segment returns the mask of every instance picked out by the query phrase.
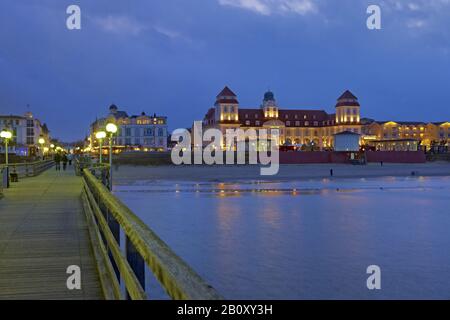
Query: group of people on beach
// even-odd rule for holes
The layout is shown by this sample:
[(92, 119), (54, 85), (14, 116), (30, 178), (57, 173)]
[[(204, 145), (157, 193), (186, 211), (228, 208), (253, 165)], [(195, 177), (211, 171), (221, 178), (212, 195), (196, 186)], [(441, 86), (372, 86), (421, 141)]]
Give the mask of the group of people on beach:
[(56, 171), (61, 171), (61, 161), (63, 165), (63, 170), (66, 171), (67, 165), (68, 163), (70, 167), (72, 164), (73, 158), (72, 154), (63, 153), (59, 153), (59, 152), (55, 154), (54, 158)]

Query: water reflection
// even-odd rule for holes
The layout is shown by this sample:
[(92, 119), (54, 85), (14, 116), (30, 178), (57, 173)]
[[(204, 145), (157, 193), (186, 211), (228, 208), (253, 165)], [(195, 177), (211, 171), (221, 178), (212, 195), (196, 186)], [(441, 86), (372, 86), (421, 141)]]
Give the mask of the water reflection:
[[(200, 183), (163, 181), (150, 184), (141, 181), (137, 185), (119, 186), (117, 194), (167, 243), (227, 298), (242, 299), (313, 299), (353, 298), (362, 299), (385, 298), (450, 298), (450, 249), (450, 215), (448, 215), (450, 178), (386, 178), (382, 179), (327, 180), (321, 181), (261, 183), (253, 180), (240, 183)], [(374, 293), (365, 287), (367, 265), (378, 264), (383, 272), (383, 291)]]

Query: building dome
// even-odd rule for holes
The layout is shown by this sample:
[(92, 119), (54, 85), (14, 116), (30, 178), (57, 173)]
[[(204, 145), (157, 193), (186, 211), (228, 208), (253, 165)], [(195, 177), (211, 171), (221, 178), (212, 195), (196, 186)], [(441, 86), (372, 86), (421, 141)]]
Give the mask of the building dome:
[(112, 104), (109, 108), (110, 112), (112, 113), (116, 113), (118, 111), (118, 107), (114, 104)]
[(264, 101), (275, 101), (275, 97), (273, 92), (269, 90), (270, 91), (267, 91), (264, 95)]

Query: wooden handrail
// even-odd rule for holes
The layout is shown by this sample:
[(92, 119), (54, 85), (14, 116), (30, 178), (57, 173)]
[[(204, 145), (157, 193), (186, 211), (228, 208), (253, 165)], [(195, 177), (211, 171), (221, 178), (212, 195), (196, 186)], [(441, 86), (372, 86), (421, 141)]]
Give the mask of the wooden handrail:
[[(145, 299), (145, 294), (144, 290), (145, 284), (142, 278), (143, 274), (142, 268), (144, 263), (149, 267), (153, 274), (172, 299), (207, 300), (213, 300), (222, 299), (215, 289), (209, 285), (189, 266), (168, 247), (152, 230), (102, 184), (96, 178), (88, 169), (83, 169), (83, 175), (87, 197), (91, 208), (97, 218), (99, 228), (102, 232), (121, 277), (123, 278), (130, 298), (137, 299)], [(107, 223), (112, 220), (114, 227), (114, 221), (124, 231), (127, 249), (131, 252), (127, 254), (128, 261), (121, 253), (117, 242), (118, 236), (112, 233)], [(138, 277), (135, 272), (139, 273)]]

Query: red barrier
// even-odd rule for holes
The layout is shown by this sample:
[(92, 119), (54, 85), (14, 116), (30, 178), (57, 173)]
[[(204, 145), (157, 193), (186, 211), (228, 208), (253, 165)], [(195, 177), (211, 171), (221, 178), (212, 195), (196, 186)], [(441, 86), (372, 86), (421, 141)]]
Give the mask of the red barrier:
[[(325, 152), (280, 152), (280, 164), (310, 164), (333, 163), (338, 163), (343, 164), (350, 163), (350, 153), (344, 152)], [(416, 152), (386, 151), (367, 151), (366, 156), (367, 162), (403, 163), (423, 163), (427, 161), (424, 153), (420, 151)]]
[(410, 151), (367, 151), (366, 156), (367, 162), (375, 162), (398, 163), (426, 163), (426, 158), (425, 153), (421, 151), (414, 152)]
[(280, 164), (309, 164), (332, 163), (349, 163), (349, 155), (344, 152), (280, 152)]

